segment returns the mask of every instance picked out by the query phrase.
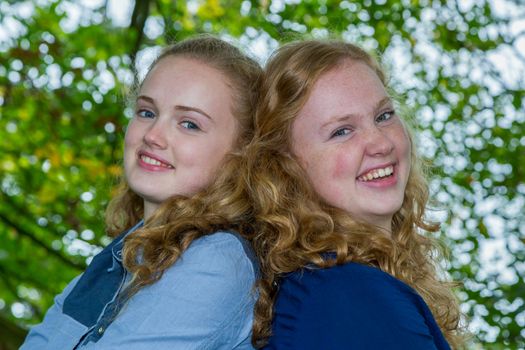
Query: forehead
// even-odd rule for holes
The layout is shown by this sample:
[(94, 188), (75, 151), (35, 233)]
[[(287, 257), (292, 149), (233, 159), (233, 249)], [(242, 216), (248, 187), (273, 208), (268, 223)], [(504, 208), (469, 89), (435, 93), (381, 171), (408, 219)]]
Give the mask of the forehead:
[(372, 68), (362, 61), (346, 60), (343, 63), (321, 75), (313, 87), (309, 96), (298, 117), (308, 114), (314, 113), (318, 117), (326, 115), (358, 113), (364, 113), (366, 109), (376, 105), (380, 101), (388, 96), (387, 92), (381, 80)]
[[(183, 56), (169, 55), (171, 56), (166, 56), (157, 61), (146, 76), (141, 86), (141, 90), (157, 83), (172, 79), (182, 79), (189, 80), (195, 83), (201, 83), (202, 80), (207, 80), (213, 83), (221, 83), (227, 85), (227, 82), (223, 74), (218, 70), (210, 65), (195, 59)], [(173, 85), (177, 83), (177, 81), (172, 81)]]
[(225, 77), (220, 71), (213, 67), (198, 60), (193, 59), (180, 56), (167, 56), (158, 61), (145, 78), (139, 91), (139, 95), (148, 95), (156, 100), (177, 103), (186, 101), (198, 105), (206, 104), (210, 108), (214, 108), (218, 105), (229, 107), (231, 99), (231, 89)]
[(362, 61), (346, 60), (341, 64), (321, 75), (313, 87), (309, 98), (307, 102), (319, 102), (330, 97), (332, 101), (339, 97), (342, 100), (351, 100), (355, 103), (360, 102), (368, 102), (372, 99), (378, 96), (382, 98), (387, 94), (384, 86), (380, 79), (372, 68)]

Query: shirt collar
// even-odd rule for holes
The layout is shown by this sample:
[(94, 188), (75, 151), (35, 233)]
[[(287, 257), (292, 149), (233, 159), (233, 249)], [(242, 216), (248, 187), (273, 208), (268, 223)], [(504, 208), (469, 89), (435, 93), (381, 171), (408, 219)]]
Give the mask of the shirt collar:
[(140, 220), (139, 222), (127, 231), (119, 236), (116, 240), (115, 244), (112, 248), (112, 254), (115, 259), (120, 262), (122, 262), (122, 251), (124, 243), (124, 239), (129, 235), (144, 225), (144, 220)]

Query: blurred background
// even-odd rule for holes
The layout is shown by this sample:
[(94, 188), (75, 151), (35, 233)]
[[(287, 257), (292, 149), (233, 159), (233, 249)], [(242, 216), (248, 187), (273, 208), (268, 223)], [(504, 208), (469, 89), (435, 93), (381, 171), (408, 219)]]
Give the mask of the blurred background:
[(406, 108), (417, 124), (420, 151), (433, 165), (431, 188), (436, 202), (430, 216), (443, 224), (439, 236), (450, 249), (450, 261), (445, 266), (453, 278), (465, 284), (457, 292), (474, 334), (471, 349), (525, 349), (525, 0), (373, 0), (351, 1), (313, 0), (136, 0), (66, 0), (0, 1), (0, 349), (16, 349), (30, 326), (40, 321), (55, 296), (76, 275), (82, 272), (93, 256), (111, 240), (104, 234), (104, 211), (121, 171), (122, 141), (130, 110), (125, 106), (127, 89), (134, 82), (136, 70), (141, 75), (162, 46), (195, 33), (210, 32), (238, 43), (262, 63), (279, 43), (305, 36), (319, 38), (333, 36), (357, 43), (379, 54), (389, 70), (393, 87), (406, 101)]

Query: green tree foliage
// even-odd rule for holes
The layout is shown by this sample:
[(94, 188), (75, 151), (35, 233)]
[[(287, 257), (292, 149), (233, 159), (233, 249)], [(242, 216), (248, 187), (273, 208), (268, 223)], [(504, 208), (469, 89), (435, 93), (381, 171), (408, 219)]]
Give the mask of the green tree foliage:
[(134, 81), (133, 62), (141, 72), (148, 49), (200, 32), (210, 32), (237, 39), (263, 59), (279, 42), (302, 37), (341, 37), (378, 51), (389, 67), (396, 92), (404, 98), (419, 130), (419, 148), (436, 169), (431, 185), (440, 208), (433, 217), (443, 223), (441, 237), (451, 249), (451, 262), (447, 267), (452, 277), (465, 283), (458, 293), (466, 313), (472, 320), (475, 341), (488, 349), (525, 348), (525, 282), (525, 123), (525, 5), (522, 0), (398, 0), (369, 0), (355, 1), (307, 0), (198, 0), (192, 1), (148, 0), (131, 3), (126, 24), (119, 23), (110, 13), (108, 1), (88, 6), (89, 1), (50, 1), (0, 2), (0, 322), (0, 348), (14, 349), (28, 326), (40, 321), (55, 296), (90, 260), (110, 240), (104, 235), (103, 212), (121, 171), (122, 139), (129, 112), (125, 105), (126, 92)]

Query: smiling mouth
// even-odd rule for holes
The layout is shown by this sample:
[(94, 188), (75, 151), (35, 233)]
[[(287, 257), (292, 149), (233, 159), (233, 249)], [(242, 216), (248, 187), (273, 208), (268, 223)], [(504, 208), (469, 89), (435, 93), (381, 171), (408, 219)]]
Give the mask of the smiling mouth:
[(365, 174), (358, 177), (357, 179), (365, 182), (382, 178), (388, 177), (392, 175), (394, 171), (394, 169), (393, 165), (391, 165), (384, 168), (375, 169)]
[(174, 167), (170, 164), (162, 162), (156, 159), (150, 157), (143, 154), (141, 154), (139, 158), (140, 158), (140, 160), (146, 164), (154, 166), (161, 167), (169, 169), (173, 169)]

